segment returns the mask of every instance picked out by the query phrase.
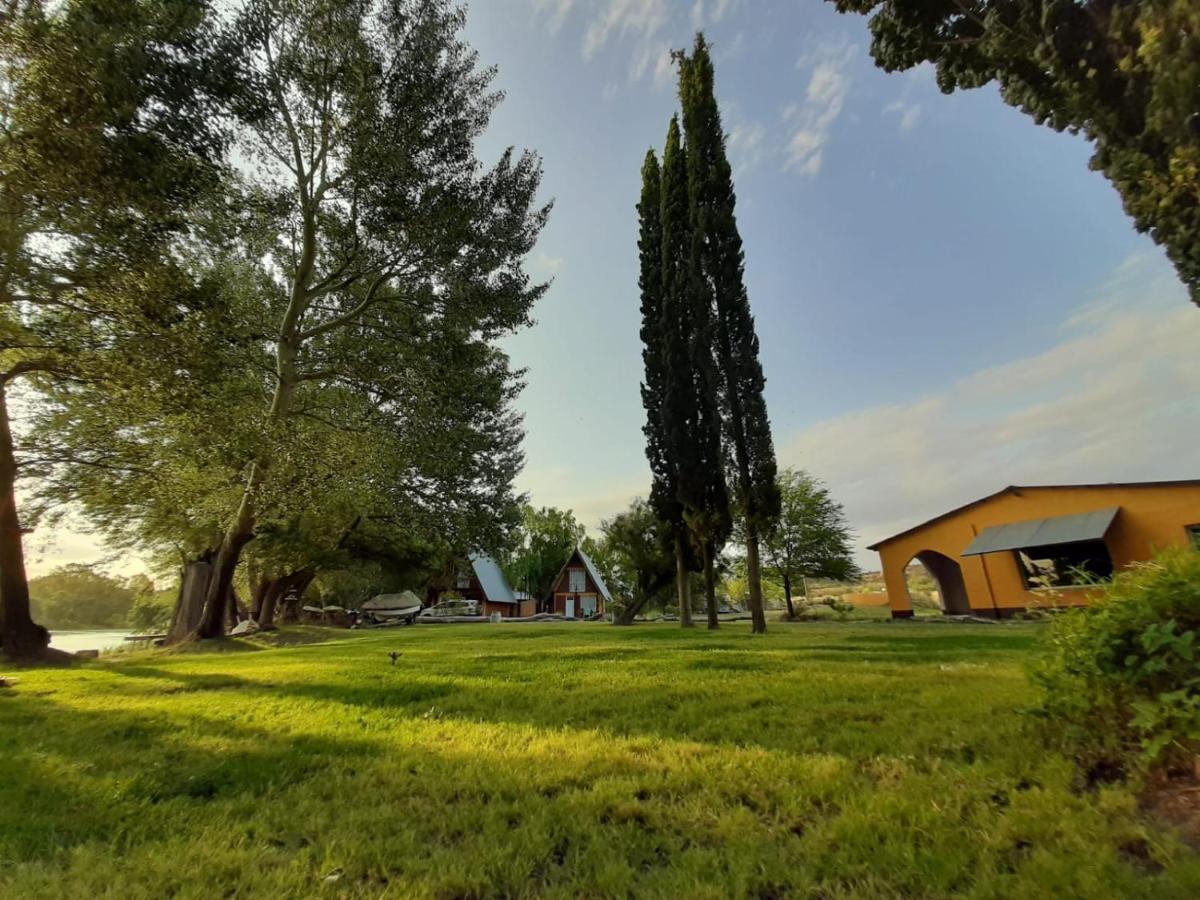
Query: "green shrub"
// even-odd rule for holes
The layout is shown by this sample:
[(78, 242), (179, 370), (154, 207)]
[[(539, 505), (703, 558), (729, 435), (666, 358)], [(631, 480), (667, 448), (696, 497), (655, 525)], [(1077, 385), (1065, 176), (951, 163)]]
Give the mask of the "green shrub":
[(1194, 766), (1200, 749), (1200, 552), (1181, 549), (1161, 553), (1154, 560), (1118, 574), (1091, 606), (1056, 616), (1048, 632), (1046, 650), (1033, 674), (1042, 691), (1038, 710), (1055, 742), (1060, 742), (1093, 775), (1137, 769), (1169, 769)]

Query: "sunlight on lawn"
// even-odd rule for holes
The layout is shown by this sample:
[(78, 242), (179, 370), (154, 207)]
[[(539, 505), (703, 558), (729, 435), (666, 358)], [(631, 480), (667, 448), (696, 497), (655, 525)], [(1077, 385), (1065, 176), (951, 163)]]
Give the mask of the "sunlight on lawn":
[(1022, 667), (1038, 631), (1034, 626), (785, 625), (756, 640), (742, 627), (685, 633), (672, 626), (446, 626), (340, 636), (324, 644), (238, 653), (139, 654), (75, 671), (24, 673), (0, 698), (0, 892), (7, 896), (213, 896), (236, 888), (238, 896), (494, 896), (499, 895), (822, 896), (1195, 896), (1200, 887), (1200, 861), (1172, 837), (1141, 822), (1125, 789), (1077, 793), (1069, 764), (1046, 754), (1025, 732), (1020, 710), (1029, 698)]

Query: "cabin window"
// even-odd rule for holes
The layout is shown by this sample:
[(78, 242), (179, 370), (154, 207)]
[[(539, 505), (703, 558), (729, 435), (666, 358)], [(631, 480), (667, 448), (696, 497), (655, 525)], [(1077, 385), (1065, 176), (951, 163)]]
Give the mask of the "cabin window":
[(459, 571), (456, 580), (456, 589), (461, 590), (470, 589), (470, 574), (464, 571)]
[(586, 589), (586, 581), (584, 569), (573, 568), (568, 570), (568, 592), (573, 593), (583, 593)]
[(1200, 523), (1186, 526), (1186, 529), (1191, 547), (1194, 549), (1200, 550)]
[(597, 598), (593, 595), (581, 598), (581, 614), (585, 617), (589, 617), (595, 615), (597, 611)]
[(1108, 549), (1102, 540), (1089, 540), (1051, 546), (1027, 548), (1014, 551), (1027, 589), (1075, 587), (1088, 585), (1111, 578), (1114, 567)]

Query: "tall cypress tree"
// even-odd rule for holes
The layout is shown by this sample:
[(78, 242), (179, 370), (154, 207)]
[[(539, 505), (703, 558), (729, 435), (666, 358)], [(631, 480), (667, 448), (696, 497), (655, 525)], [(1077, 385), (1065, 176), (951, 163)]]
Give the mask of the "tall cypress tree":
[[(713, 560), (730, 531), (729, 502), (725, 484), (716, 373), (711, 349), (714, 329), (711, 305), (695, 279), (693, 232), (690, 223), (687, 164), (677, 117), (671, 119), (663, 161), (661, 222), (663, 251), (663, 338), (665, 369), (663, 414), (667, 456), (673, 461), (676, 482), (676, 497), (682, 509), (683, 519), (704, 567), (709, 628), (717, 628)], [(684, 547), (678, 545), (677, 555), (682, 576)]]
[(664, 320), (664, 258), (662, 216), (662, 173), (654, 151), (649, 150), (642, 167), (642, 193), (637, 209), (639, 218), (639, 284), (641, 300), (643, 355), (645, 377), (640, 390), (647, 420), (643, 430), (646, 440), (646, 453), (652, 474), (650, 504), (656, 518), (671, 527), (675, 542), (677, 583), (681, 621), (685, 627), (690, 625), (690, 602), (688, 576), (687, 537), (682, 508), (677, 496), (677, 479), (665, 420), (666, 350), (667, 324)]
[(711, 306), (715, 325), (713, 347), (721, 381), (722, 414), (725, 438), (732, 451), (733, 494), (745, 527), (749, 600), (755, 633), (765, 632), (759, 553), (760, 535), (768, 531), (779, 514), (780, 500), (776, 479), (776, 461), (763, 390), (766, 383), (759, 360), (759, 345), (743, 277), (743, 249), (735, 218), (735, 195), (713, 83), (713, 67), (706, 40), (698, 33), (690, 58), (680, 53), (680, 90), (688, 152), (689, 222), (693, 237), (692, 280)]

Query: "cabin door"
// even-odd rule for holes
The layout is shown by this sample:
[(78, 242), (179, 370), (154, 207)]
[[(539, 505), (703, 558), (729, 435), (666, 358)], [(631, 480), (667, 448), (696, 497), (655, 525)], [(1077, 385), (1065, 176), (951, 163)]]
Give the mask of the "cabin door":
[(575, 601), (574, 597), (569, 597), (565, 599), (565, 617), (572, 620), (575, 616)]

